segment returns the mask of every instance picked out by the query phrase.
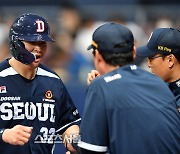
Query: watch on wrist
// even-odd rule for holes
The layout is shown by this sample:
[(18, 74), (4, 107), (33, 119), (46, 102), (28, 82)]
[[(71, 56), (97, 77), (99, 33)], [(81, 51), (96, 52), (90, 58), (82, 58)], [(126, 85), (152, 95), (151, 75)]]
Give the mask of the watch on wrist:
[(2, 137), (2, 135), (5, 129), (0, 129), (0, 142), (3, 142)]

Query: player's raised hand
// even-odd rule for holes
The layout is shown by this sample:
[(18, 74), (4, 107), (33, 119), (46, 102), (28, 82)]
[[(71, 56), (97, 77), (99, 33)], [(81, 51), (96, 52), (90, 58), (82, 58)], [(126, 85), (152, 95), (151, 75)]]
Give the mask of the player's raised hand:
[(88, 74), (87, 81), (87, 85), (91, 85), (90, 84), (94, 78), (97, 78), (95, 77), (100, 76), (100, 73), (96, 70), (91, 70), (90, 74), (89, 72)]
[(32, 132), (32, 129), (34, 128), (30, 127), (21, 125), (17, 125), (12, 128), (10, 129), (5, 129), (2, 136), (3, 141), (10, 144), (15, 145), (23, 145), (28, 142)]

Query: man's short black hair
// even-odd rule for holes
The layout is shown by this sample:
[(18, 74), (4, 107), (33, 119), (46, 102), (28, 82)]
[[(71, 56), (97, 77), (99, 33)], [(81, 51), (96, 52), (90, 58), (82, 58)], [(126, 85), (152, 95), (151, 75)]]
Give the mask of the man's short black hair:
[(128, 64), (133, 63), (134, 59), (133, 57), (133, 53), (132, 51), (124, 53), (104, 53), (104, 52), (102, 53), (99, 51), (103, 58), (106, 62), (108, 64), (114, 66), (118, 66), (120, 67)]

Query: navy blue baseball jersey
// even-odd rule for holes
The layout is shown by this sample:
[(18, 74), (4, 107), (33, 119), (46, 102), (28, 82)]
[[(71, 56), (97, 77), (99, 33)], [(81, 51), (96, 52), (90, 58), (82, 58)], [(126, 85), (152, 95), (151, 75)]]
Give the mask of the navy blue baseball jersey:
[(177, 79), (179, 80), (169, 83), (169, 87), (175, 96), (177, 101), (177, 106), (179, 113), (180, 111), (180, 79)]
[(108, 73), (93, 80), (88, 90), (86, 102), (80, 129), (81, 138), (81, 142), (78, 143), (78, 146), (92, 152), (108, 152), (111, 154), (161, 154), (159, 153), (168, 154), (178, 154), (180, 151), (180, 118), (175, 105), (175, 98), (167, 85), (160, 78), (141, 69), (135, 65), (127, 65)]
[(57, 139), (61, 139), (61, 134), (70, 126), (74, 124), (78, 124), (81, 119), (76, 108), (65, 87), (62, 81), (58, 75), (49, 69), (42, 65), (39, 66), (35, 77), (33, 80), (28, 80), (20, 75), (9, 65), (8, 60), (4, 60), (0, 65), (0, 128), (11, 128), (18, 124), (26, 126), (33, 126), (32, 134), (28, 143), (23, 146), (16, 146), (5, 143), (1, 140), (0, 147), (0, 153), (3, 154), (48, 154), (52, 152), (54, 147), (53, 140), (59, 138)]

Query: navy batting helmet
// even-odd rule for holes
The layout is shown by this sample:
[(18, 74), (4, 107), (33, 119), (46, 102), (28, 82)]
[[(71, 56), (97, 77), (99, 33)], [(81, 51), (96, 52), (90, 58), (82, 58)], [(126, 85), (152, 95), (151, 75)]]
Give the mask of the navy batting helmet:
[(54, 40), (51, 38), (50, 33), (50, 29), (47, 21), (43, 18), (37, 15), (29, 13), (28, 13), (20, 15), (16, 20), (15, 20), (10, 29), (9, 37), (10, 41), (10, 47), (13, 57), (19, 61), (25, 64), (29, 64), (33, 62), (36, 58), (33, 54), (25, 49), (24, 45), (21, 41), (35, 42), (44, 41), (49, 41), (53, 42)]

